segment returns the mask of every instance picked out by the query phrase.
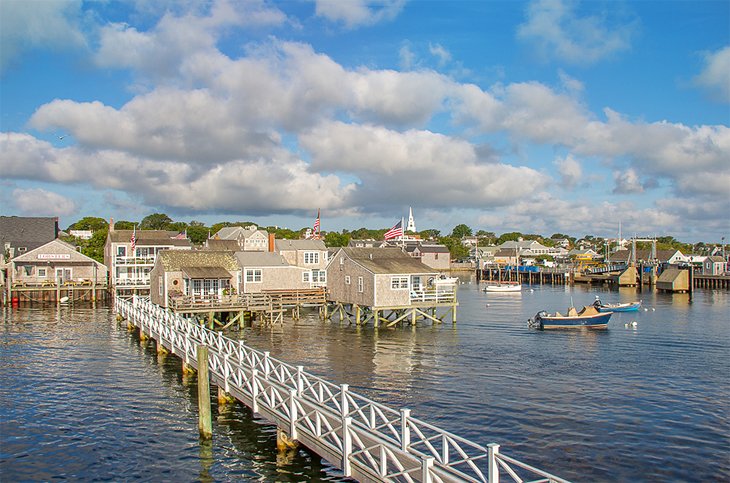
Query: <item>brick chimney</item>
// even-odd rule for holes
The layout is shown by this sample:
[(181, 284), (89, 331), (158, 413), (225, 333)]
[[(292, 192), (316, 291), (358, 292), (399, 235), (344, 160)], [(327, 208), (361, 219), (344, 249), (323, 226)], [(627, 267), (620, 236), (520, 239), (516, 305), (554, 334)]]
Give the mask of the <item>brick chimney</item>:
[(274, 252), (275, 250), (275, 234), (273, 233), (269, 233), (268, 236), (269, 236), (268, 241), (268, 248), (269, 252)]
[(113, 218), (110, 218), (108, 229), (110, 231), (114, 231), (114, 222)]

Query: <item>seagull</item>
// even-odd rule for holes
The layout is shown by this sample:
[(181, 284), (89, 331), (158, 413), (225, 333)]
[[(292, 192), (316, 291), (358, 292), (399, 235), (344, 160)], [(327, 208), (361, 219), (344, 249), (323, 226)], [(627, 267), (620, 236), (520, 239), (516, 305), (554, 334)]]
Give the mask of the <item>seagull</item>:
[(64, 138), (68, 136), (69, 135), (60, 135), (62, 136), (58, 136), (59, 141), (60, 140), (63, 140)]

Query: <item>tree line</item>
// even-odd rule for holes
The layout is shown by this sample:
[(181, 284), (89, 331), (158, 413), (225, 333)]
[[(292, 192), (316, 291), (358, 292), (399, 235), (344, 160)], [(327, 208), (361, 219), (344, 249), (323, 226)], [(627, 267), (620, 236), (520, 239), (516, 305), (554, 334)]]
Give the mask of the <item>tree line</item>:
[[(437, 242), (446, 246), (452, 259), (465, 258), (469, 256), (469, 248), (461, 243), (465, 237), (475, 237), (479, 246), (488, 246), (499, 245), (507, 241), (528, 240), (535, 240), (548, 247), (554, 247), (559, 240), (567, 239), (572, 247), (580, 239), (561, 233), (554, 233), (549, 238), (541, 235), (517, 232), (509, 232), (498, 235), (493, 232), (483, 230), (473, 231), (467, 224), (457, 224), (449, 234), (442, 234), (438, 229), (426, 229), (417, 233), (422, 240)], [(175, 221), (164, 213), (154, 213), (145, 217), (139, 222), (121, 220), (113, 222), (116, 230), (163, 230), (181, 233), (185, 233), (194, 245), (203, 245), (207, 239), (225, 227), (257, 225), (250, 221), (221, 222), (208, 226), (198, 221), (183, 222)], [(71, 230), (89, 230), (94, 233), (90, 240), (79, 240), (69, 236), (67, 240), (79, 246), (82, 253), (103, 263), (104, 248), (108, 231), (108, 221), (98, 217), (84, 217), (66, 228), (67, 233)], [(354, 230), (344, 229), (340, 232), (332, 231), (323, 232), (323, 240), (328, 247), (347, 246), (352, 239), (367, 239), (382, 240), (389, 228), (371, 229), (362, 227)], [(677, 249), (685, 253), (694, 253), (697, 249), (706, 246), (702, 243), (695, 245), (682, 243), (670, 236), (657, 237), (657, 250)], [(301, 239), (308, 228), (294, 230), (273, 226), (262, 227), (261, 228), (281, 239)], [(607, 241), (603, 238), (585, 235), (582, 239), (600, 253)], [(642, 248), (648, 248), (647, 244), (638, 244)]]

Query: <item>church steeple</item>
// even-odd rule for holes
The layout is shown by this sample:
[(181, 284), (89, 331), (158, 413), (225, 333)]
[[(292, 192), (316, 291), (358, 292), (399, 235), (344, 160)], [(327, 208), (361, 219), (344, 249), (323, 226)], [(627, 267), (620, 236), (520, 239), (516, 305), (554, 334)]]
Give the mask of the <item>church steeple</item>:
[(416, 229), (415, 222), (413, 216), (412, 207), (409, 207), (409, 215), (408, 222), (406, 230), (406, 232), (411, 232), (416, 233)]

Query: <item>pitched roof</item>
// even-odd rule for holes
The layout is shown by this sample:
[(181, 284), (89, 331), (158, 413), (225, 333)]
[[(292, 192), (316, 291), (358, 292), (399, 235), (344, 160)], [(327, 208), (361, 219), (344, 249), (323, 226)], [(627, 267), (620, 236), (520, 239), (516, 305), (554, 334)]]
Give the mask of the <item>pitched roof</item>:
[(277, 253), (269, 252), (243, 251), (237, 251), (235, 256), (241, 267), (274, 267), (289, 266), (284, 257)]
[(133, 232), (135, 235), (135, 242), (137, 246), (157, 246), (161, 245), (168, 246), (191, 246), (191, 242), (187, 239), (175, 238), (179, 233), (175, 231), (157, 230), (114, 230), (109, 232), (109, 236), (112, 242), (117, 243), (130, 243)]
[(206, 267), (221, 267), (230, 271), (237, 271), (240, 269), (234, 255), (230, 252), (220, 252), (204, 250), (164, 250), (158, 253), (158, 259), (162, 266), (167, 271), (176, 271), (193, 267), (199, 268)]
[(215, 266), (217, 267), (183, 267), (182, 271), (185, 277), (192, 279), (223, 279), (230, 278), (231, 276), (230, 272), (224, 268)]
[(69, 257), (61, 260), (69, 262), (73, 261), (78, 262), (92, 262), (98, 265), (102, 264), (76, 250), (76, 247), (59, 239), (55, 239), (43, 245), (16, 257), (12, 260), (15, 262), (29, 262), (41, 260), (44, 261), (51, 260), (58, 261), (58, 258), (49, 258), (48, 255), (61, 254), (67, 253)]
[(25, 247), (29, 250), (34, 249), (51, 241), (57, 238), (58, 234), (58, 222), (56, 217), (29, 217), (7, 216), (0, 216), (0, 250), (4, 250), (5, 243), (10, 243), (11, 247)]
[[(613, 261), (628, 261), (632, 259), (631, 250), (620, 250), (611, 254), (609, 258)], [(660, 262), (666, 262), (676, 254), (679, 250), (673, 249), (667, 250), (656, 250), (656, 259)], [(649, 261), (651, 258), (651, 250), (645, 249), (636, 249), (636, 261)]]
[(296, 240), (284, 239), (275, 239), (275, 250), (278, 251), (303, 250), (326, 250), (327, 248), (323, 240), (311, 239), (300, 239)]
[(230, 251), (234, 252), (240, 249), (238, 242), (234, 239), (208, 239), (206, 242), (206, 248), (210, 250), (219, 251)]
[(353, 248), (347, 247), (341, 249), (348, 257), (368, 270), (376, 274), (432, 274), (437, 273), (431, 268), (424, 264), (420, 261), (406, 254), (399, 248)]

